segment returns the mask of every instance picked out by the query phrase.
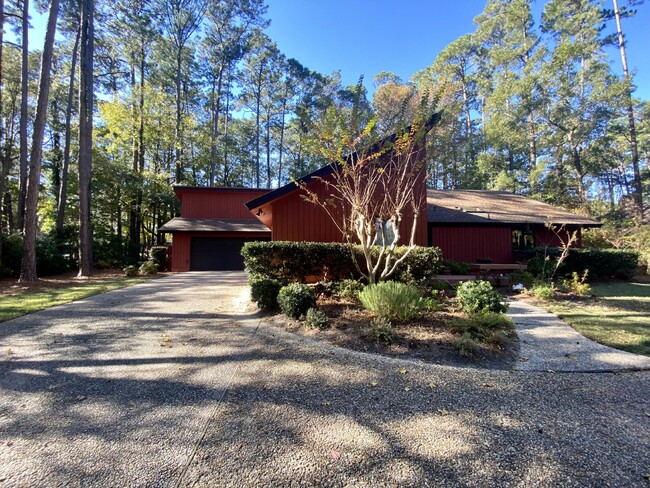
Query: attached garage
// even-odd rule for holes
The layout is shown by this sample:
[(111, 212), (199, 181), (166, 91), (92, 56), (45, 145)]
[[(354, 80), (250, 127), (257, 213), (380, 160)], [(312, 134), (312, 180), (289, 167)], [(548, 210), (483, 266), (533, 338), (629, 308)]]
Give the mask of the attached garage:
[(240, 253), (243, 246), (248, 241), (271, 240), (271, 231), (265, 226), (259, 222), (248, 219), (201, 219), (176, 217), (162, 227), (163, 232), (173, 232), (172, 263), (172, 271), (204, 271), (227, 270), (243, 270), (243, 259)]

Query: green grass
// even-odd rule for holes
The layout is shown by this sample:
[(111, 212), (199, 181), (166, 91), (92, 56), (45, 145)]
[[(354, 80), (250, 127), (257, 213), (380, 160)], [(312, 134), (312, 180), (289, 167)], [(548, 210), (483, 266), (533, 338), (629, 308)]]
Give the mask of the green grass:
[(579, 300), (558, 300), (545, 302), (546, 307), (570, 324), (583, 335), (600, 343), (619, 349), (639, 354), (650, 355), (650, 283), (607, 283), (592, 285), (592, 291), (596, 298)]
[(0, 322), (12, 319), (30, 313), (88, 297), (150, 280), (156, 276), (143, 276), (130, 278), (124, 277), (99, 280), (81, 281), (72, 285), (58, 287), (29, 290), (10, 295), (0, 295)]

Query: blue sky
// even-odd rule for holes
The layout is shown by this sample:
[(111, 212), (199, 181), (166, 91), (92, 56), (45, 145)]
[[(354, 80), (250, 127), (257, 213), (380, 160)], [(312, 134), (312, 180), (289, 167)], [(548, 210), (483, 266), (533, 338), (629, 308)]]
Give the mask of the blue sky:
[[(437, 54), (448, 44), (464, 34), (474, 31), (473, 19), (481, 12), (486, 2), (480, 0), (267, 0), (271, 22), (268, 33), (285, 55), (295, 58), (311, 69), (328, 74), (340, 69), (344, 85), (355, 84), (361, 74), (365, 76), (365, 84), (370, 90), (373, 76), (382, 71), (390, 71), (407, 80), (416, 72), (432, 64)], [(628, 64), (636, 70), (637, 98), (650, 99), (650, 5), (650, 1), (639, 7), (636, 17), (624, 20), (623, 28), (627, 38)], [(620, 56), (617, 49), (611, 49), (609, 53), (615, 72), (620, 73)], [(533, 7), (538, 14), (545, 2), (538, 0)], [(611, 0), (605, 0), (605, 5), (611, 9)], [(616, 29), (612, 21), (611, 30)], [(622, 4), (627, 0), (618, 0)]]
[[(476, 30), (473, 20), (482, 10), (487, 0), (267, 0), (271, 22), (268, 33), (285, 55), (295, 58), (308, 68), (327, 74), (339, 69), (344, 85), (355, 85), (360, 75), (365, 75), (365, 85), (372, 91), (372, 77), (382, 71), (390, 71), (407, 80), (416, 72), (432, 64), (437, 54), (448, 44), (462, 35)], [(647, 101), (650, 97), (650, 0), (638, 7), (638, 15), (623, 20), (623, 28), (626, 34), (628, 63), (635, 72), (636, 96)], [(34, 13), (30, 44), (31, 49), (42, 49), (45, 17)], [(609, 48), (609, 58), (616, 73), (622, 73), (618, 48)], [(538, 0), (533, 4), (537, 22), (545, 1)], [(611, 0), (605, 0), (605, 6), (611, 9)], [(609, 27), (613, 33), (615, 28), (613, 21)], [(14, 37), (8, 28), (7, 38)], [(618, 0), (623, 5), (627, 0)]]

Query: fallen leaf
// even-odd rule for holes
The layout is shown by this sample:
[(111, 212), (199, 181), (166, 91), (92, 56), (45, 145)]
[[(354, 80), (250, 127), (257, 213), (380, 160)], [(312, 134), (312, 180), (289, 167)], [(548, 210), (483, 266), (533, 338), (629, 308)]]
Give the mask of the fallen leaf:
[(408, 387), (404, 387), (404, 391), (408, 391), (406, 392), (410, 391), (410, 387), (406, 386)]
[(400, 374), (405, 374), (409, 372), (404, 368), (402, 368), (399, 370)]
[(485, 383), (482, 385), (487, 388), (495, 387), (494, 386), (493, 384)]
[(13, 350), (10, 348), (8, 348), (6, 352), (7, 355), (10, 356), (14, 354)]
[(168, 337), (163, 337), (162, 341), (165, 342), (169, 342), (172, 340)]
[(519, 361), (524, 362), (528, 361), (530, 359), (527, 357), (519, 357)]
[(449, 411), (443, 408), (439, 409), (438, 408), (437, 412), (439, 415), (444, 416), (449, 415), (450, 413)]
[(10, 440), (10, 442), (9, 440), (6, 444), (7, 447), (11, 447), (14, 443), (14, 442)]
[(566, 356), (565, 357), (569, 359), (570, 360), (575, 360), (576, 358), (577, 357), (569, 353), (568, 353), (564, 355)]
[(340, 452), (332, 450), (330, 450), (330, 455), (333, 460), (339, 460), (341, 455)]
[(378, 382), (374, 381), (372, 381), (371, 383), (370, 381), (370, 386), (372, 387), (376, 387), (378, 386)]
[(438, 385), (434, 383), (430, 383), (429, 386), (432, 390), (433, 389), (437, 388)]
[(82, 401), (86, 399), (87, 399), (87, 397), (83, 395), (79, 395), (75, 397), (75, 400), (78, 401)]

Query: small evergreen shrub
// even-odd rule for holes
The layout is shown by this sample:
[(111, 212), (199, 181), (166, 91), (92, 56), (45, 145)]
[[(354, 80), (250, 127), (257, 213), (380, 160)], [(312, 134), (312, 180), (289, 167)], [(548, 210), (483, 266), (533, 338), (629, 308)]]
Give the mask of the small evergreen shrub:
[(387, 344), (391, 344), (394, 340), (394, 336), (391, 322), (387, 319), (383, 317), (377, 317), (372, 319), (370, 326), (369, 337), (374, 340), (378, 342), (382, 342)]
[(354, 301), (358, 301), (358, 295), (364, 288), (363, 284), (356, 280), (348, 279), (344, 279), (337, 284), (336, 289), (336, 293), (338, 297)]
[(530, 290), (531, 294), (537, 298), (543, 300), (551, 300), (554, 298), (555, 290), (554, 285), (551, 283), (541, 282), (539, 281), (534, 283)]
[(316, 308), (309, 308), (305, 316), (305, 325), (309, 327), (318, 329), (323, 330), (329, 327), (329, 319), (325, 313), (320, 310)]
[(452, 344), (454, 348), (456, 348), (460, 355), (469, 358), (473, 357), (475, 353), (479, 346), (475, 339), (474, 339), (470, 333), (465, 333), (460, 336), (456, 337), (452, 340)]
[(124, 268), (124, 272), (126, 277), (134, 277), (138, 275), (138, 268), (135, 266), (131, 265)]
[(139, 273), (142, 275), (149, 275), (156, 274), (158, 271), (158, 266), (154, 261), (150, 260), (149, 260), (142, 263), (139, 269)]
[(276, 309), (278, 305), (277, 297), (282, 285), (277, 280), (267, 279), (262, 279), (251, 282), (251, 297), (252, 301), (256, 302), (259, 308), (264, 311), (268, 311)]
[(387, 281), (367, 286), (359, 294), (359, 300), (364, 307), (377, 315), (390, 321), (401, 322), (410, 320), (417, 316), (421, 309), (422, 305), (422, 299), (420, 291), (417, 287), (393, 281)]
[(313, 294), (310, 288), (306, 285), (298, 283), (292, 283), (292, 284), (282, 287), (278, 294), (277, 300), (282, 312), (291, 317), (298, 318), (305, 314), (311, 308), (315, 306), (315, 302)]
[(505, 313), (508, 307), (502, 301), (502, 297), (492, 286), (488, 281), (477, 280), (475, 281), (469, 281), (461, 283), (457, 288), (456, 294), (463, 310), (469, 313), (483, 313), (488, 312)]
[(150, 260), (154, 261), (158, 266), (158, 270), (165, 270), (167, 267), (167, 252), (168, 250), (166, 246), (154, 246), (150, 249), (149, 254)]

